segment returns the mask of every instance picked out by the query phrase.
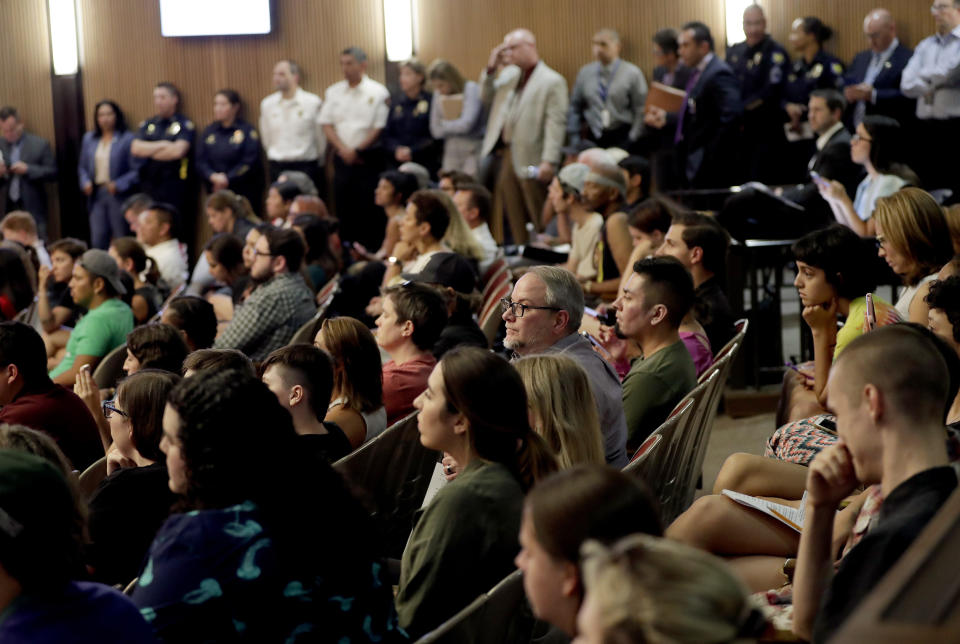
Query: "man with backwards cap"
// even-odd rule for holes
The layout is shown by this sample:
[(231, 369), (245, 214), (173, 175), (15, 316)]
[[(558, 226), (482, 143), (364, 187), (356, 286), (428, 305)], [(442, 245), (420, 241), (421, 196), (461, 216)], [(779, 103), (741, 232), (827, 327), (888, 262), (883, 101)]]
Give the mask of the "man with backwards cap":
[(70, 335), (62, 361), (50, 373), (50, 377), (58, 384), (73, 386), (80, 368), (87, 365), (92, 369), (113, 349), (124, 344), (128, 333), (133, 330), (134, 322), (131, 308), (118, 297), (127, 292), (121, 282), (118, 266), (112, 257), (104, 250), (92, 249), (85, 252), (74, 266), (69, 285), (71, 296), (75, 303), (88, 311), (79, 321)]

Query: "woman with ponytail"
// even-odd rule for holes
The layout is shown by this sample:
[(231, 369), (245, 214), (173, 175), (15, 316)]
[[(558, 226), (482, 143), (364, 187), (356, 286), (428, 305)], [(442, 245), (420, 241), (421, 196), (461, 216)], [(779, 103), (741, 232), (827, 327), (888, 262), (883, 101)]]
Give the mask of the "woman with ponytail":
[(556, 460), (544, 441), (529, 426), (525, 388), (517, 371), (508, 363), (490, 352), (475, 348), (459, 348), (446, 353), (429, 377), (427, 390), (416, 399), (421, 444), (428, 448), (448, 453), (462, 468), (457, 478), (441, 489), (419, 517), (403, 554), (399, 592), (396, 603), (401, 625), (412, 637), (422, 635), (446, 620), (515, 569), (512, 562), (519, 549), (518, 536), (525, 492), (541, 478), (556, 470)]
[(159, 270), (153, 258), (148, 256), (140, 243), (134, 237), (119, 237), (110, 242), (109, 253), (117, 263), (118, 267), (130, 275), (135, 286), (130, 305), (137, 325), (144, 324), (156, 314), (163, 302), (163, 298), (157, 286), (160, 277)]

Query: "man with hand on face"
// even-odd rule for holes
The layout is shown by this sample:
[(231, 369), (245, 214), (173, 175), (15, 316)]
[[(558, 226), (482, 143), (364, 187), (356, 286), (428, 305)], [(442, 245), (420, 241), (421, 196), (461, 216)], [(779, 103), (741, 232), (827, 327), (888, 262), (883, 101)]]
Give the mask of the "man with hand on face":
[(300, 86), (301, 71), (299, 65), (287, 58), (276, 63), (273, 72), (273, 86), (276, 91), (261, 101), (260, 134), (268, 158), (271, 182), (275, 182), (281, 173), (287, 170), (305, 172), (321, 191), (326, 185), (322, 170), (326, 149), (326, 140), (320, 120), (322, 101), (318, 95), (303, 90)]
[(514, 244), (524, 244), (528, 242), (527, 222), (532, 222), (538, 229), (548, 185), (558, 169), (565, 132), (565, 118), (568, 106), (567, 84), (563, 77), (540, 60), (534, 35), (527, 29), (517, 29), (506, 35), (502, 44), (492, 50), (486, 69), (481, 75), (482, 96), (489, 115), (480, 158), (495, 154), (500, 157), (500, 167), (495, 188), (495, 210), (492, 229), (495, 239), (503, 241), (503, 217), (507, 217)]
[(618, 33), (612, 29), (602, 29), (593, 36), (592, 51), (596, 61), (581, 67), (572, 92), (567, 120), (567, 129), (572, 145), (584, 138), (595, 141), (598, 147), (605, 148), (618, 147), (627, 149), (639, 138), (643, 123), (643, 109), (648, 89), (645, 78), (638, 67), (620, 58), (622, 46)]
[[(960, 369), (955, 352), (927, 329), (910, 323), (884, 326), (853, 340), (834, 363), (827, 386), (827, 405), (835, 413), (839, 442), (819, 453), (808, 469), (804, 520), (793, 587), (794, 633), (805, 639), (821, 643), (831, 638), (906, 551), (954, 491), (958, 480), (949, 462), (944, 439), (944, 416), (956, 392), (956, 376)], [(834, 574), (836, 553), (831, 542), (835, 516), (841, 502), (861, 486), (879, 484), (884, 492), (883, 505), (863, 538), (845, 556)]]

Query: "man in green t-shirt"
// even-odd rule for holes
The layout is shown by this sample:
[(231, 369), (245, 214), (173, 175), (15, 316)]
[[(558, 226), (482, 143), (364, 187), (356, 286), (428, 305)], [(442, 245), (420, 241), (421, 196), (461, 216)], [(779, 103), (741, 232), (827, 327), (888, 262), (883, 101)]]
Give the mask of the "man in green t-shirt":
[(635, 359), (622, 384), (624, 409), (628, 434), (627, 442), (628, 454), (635, 450), (667, 417), (671, 411), (697, 384), (696, 370), (689, 352), (679, 336), (679, 325), (693, 304), (694, 292), (692, 278), (684, 266), (673, 257), (652, 257), (637, 262), (620, 296), (612, 305), (617, 312), (616, 332), (621, 337), (636, 341), (645, 357)]
[(68, 341), (64, 358), (49, 374), (56, 383), (71, 386), (75, 385), (76, 376), (82, 366), (87, 365), (92, 369), (113, 349), (125, 343), (127, 334), (134, 328), (133, 311), (118, 297), (126, 292), (120, 280), (118, 267), (115, 261), (105, 250), (92, 249), (85, 252), (74, 266), (69, 285), (71, 296), (76, 304), (85, 308), (89, 311), (81, 318), (72, 332)]

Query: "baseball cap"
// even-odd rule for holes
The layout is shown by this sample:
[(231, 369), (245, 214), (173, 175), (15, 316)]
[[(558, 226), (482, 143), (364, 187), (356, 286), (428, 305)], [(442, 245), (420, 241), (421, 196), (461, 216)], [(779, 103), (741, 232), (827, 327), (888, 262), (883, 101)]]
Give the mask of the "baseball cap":
[(451, 288), (460, 293), (468, 294), (474, 292), (476, 285), (476, 276), (470, 264), (456, 253), (437, 253), (431, 257), (422, 271), (418, 273), (403, 273), (402, 278), (410, 281), (442, 285)]
[(561, 168), (557, 176), (560, 184), (566, 186), (575, 190), (578, 194), (582, 194), (585, 180), (590, 171), (590, 167), (582, 163), (573, 163)]
[(120, 271), (115, 261), (106, 251), (98, 249), (91, 249), (84, 252), (80, 259), (80, 266), (96, 277), (100, 277), (107, 281), (118, 294), (122, 295), (127, 292), (120, 278)]

